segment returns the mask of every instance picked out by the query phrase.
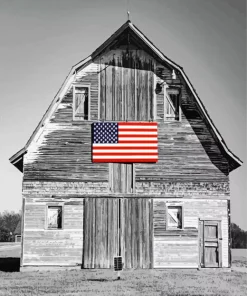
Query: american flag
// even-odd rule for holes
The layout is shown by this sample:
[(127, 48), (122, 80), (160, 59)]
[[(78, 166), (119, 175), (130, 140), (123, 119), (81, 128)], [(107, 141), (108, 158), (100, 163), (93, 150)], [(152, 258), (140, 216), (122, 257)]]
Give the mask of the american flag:
[(92, 156), (92, 162), (117, 162), (119, 163), (124, 162), (158, 162), (158, 155), (157, 122), (98, 122), (93, 124), (93, 133)]

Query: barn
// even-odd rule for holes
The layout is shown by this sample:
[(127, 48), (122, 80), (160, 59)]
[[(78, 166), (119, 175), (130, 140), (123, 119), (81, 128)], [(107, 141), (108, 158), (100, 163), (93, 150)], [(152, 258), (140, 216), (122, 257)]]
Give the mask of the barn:
[(129, 19), (88, 57), (74, 66), (25, 146), (10, 158), (10, 162), (23, 173), (22, 236), (21, 269), (46, 267), (113, 268), (113, 257), (121, 256), (125, 268), (231, 268), (230, 237), (230, 202), (229, 173), (242, 165), (241, 160), (230, 151), (210, 117), (182, 67), (165, 56)]

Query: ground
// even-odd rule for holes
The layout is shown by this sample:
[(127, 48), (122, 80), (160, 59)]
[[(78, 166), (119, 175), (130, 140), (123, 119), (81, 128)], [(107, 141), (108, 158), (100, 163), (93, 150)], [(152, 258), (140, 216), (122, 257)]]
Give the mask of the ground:
[[(0, 275), (0, 294), (5, 296), (12, 295), (38, 296), (39, 295), (69, 295), (78, 296), (105, 295), (110, 296), (115, 295), (122, 296), (147, 296), (151, 295), (158, 296), (167, 296), (212, 295), (216, 296), (231, 295), (236, 296), (246, 295), (247, 289), (247, 252), (238, 253), (233, 250), (233, 268), (232, 272), (221, 271), (175, 270), (123, 270), (120, 280), (116, 280), (117, 274), (111, 270), (80, 270), (58, 271), (6, 272), (6, 270), (14, 270), (19, 263), (20, 245), (4, 245), (0, 244)], [(16, 253), (16, 258), (9, 259), (6, 257), (14, 256)]]

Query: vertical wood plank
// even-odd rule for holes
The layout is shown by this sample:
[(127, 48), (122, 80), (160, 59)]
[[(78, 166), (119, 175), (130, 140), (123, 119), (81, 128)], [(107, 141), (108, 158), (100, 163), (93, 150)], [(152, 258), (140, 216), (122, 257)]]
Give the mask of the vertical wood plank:
[(120, 213), (121, 217), (120, 221), (121, 221), (120, 229), (121, 235), (121, 251), (122, 261), (124, 264), (125, 260), (125, 250), (124, 235), (125, 223), (124, 210), (125, 208), (124, 203), (124, 199), (122, 199), (120, 200), (121, 204), (121, 209)]
[(113, 163), (110, 163), (108, 164), (109, 168), (109, 182), (108, 180), (109, 188), (109, 192), (113, 192), (114, 191), (113, 188), (114, 184), (113, 186)]
[(104, 210), (104, 198), (99, 198), (100, 202), (100, 221), (99, 219), (100, 227), (100, 268), (104, 268), (104, 235), (105, 237), (104, 228), (104, 216), (103, 218)]
[(129, 241), (129, 248), (128, 246), (129, 252), (129, 268), (133, 268), (134, 267), (133, 260), (133, 252), (135, 252), (135, 243), (133, 231), (133, 227), (135, 219), (135, 213), (133, 210), (133, 208), (135, 200), (131, 199), (129, 199), (128, 209), (129, 213), (128, 233)]
[(124, 72), (123, 61), (123, 57), (122, 59), (121, 75), (121, 92), (122, 92), (121, 97), (122, 101), (121, 99), (121, 120), (124, 120)]
[(149, 205), (149, 200), (147, 199), (145, 199), (145, 203), (146, 217), (146, 251), (145, 249), (146, 255), (146, 266), (144, 267), (149, 268), (150, 268), (150, 243), (149, 239), (150, 235), (149, 224), (150, 224), (149, 215), (150, 215), (149, 210), (150, 212)]
[(131, 66), (130, 73), (130, 108), (129, 120), (133, 121), (134, 119), (135, 121), (135, 107), (136, 109), (135, 100), (135, 62), (135, 58), (132, 54)]
[(109, 199), (108, 202), (108, 229), (109, 233), (108, 240), (108, 256), (109, 264), (110, 268), (112, 268), (113, 252), (114, 236), (114, 232), (113, 217), (113, 199)]
[(125, 209), (124, 213), (125, 217), (125, 229), (124, 233), (125, 233), (124, 237), (125, 249), (125, 267), (128, 268), (129, 268), (129, 261), (128, 263), (129, 257), (129, 247), (128, 249), (129, 244), (129, 242), (128, 244), (130, 238), (128, 236), (128, 225), (129, 221), (128, 206), (129, 199), (124, 199), (125, 203)]
[(101, 63), (100, 80), (101, 78), (100, 93), (100, 97), (101, 101), (100, 108), (100, 118), (101, 120), (105, 120), (106, 119), (105, 114), (106, 95), (106, 70), (105, 68), (106, 66), (104, 62), (102, 65)]
[(156, 62), (154, 59), (153, 63), (154, 61), (153, 70), (154, 71), (153, 74), (154, 72), (153, 77), (153, 120), (156, 120), (157, 116), (157, 101), (156, 94), (155, 90), (157, 81), (156, 80)]
[(89, 257), (88, 257), (90, 269), (91, 268), (93, 267), (93, 236), (92, 238), (93, 230), (92, 232), (93, 224), (93, 218), (92, 214), (93, 210), (93, 199), (89, 198), (88, 201), (89, 205), (88, 209), (89, 215), (89, 225), (88, 232), (89, 250)]
[(150, 64), (149, 79), (149, 84), (148, 82), (149, 88), (149, 102), (150, 100), (149, 116), (150, 120), (154, 120), (153, 112), (154, 104), (153, 91), (154, 93), (153, 77), (154, 74), (152, 70), (153, 70), (152, 60), (150, 60)]
[(99, 65), (97, 66), (98, 70), (98, 112), (97, 119), (100, 120), (100, 115), (101, 117), (100, 113), (101, 107), (101, 56), (99, 59)]
[(115, 59), (113, 55), (112, 75), (112, 120), (116, 120), (116, 102), (117, 104), (116, 99), (116, 72)]
[(129, 199), (128, 200), (128, 212), (129, 220), (128, 224), (129, 246), (128, 244), (129, 252), (129, 264), (130, 268), (133, 268), (134, 266), (135, 254), (136, 247), (135, 249), (135, 217), (134, 204), (135, 200)]
[(129, 69), (124, 67), (123, 69), (124, 79), (124, 86), (123, 84), (124, 90), (124, 98), (123, 96), (124, 104), (124, 111), (123, 113), (124, 117), (123, 117), (125, 121), (128, 120), (128, 91), (129, 73)]
[(218, 255), (219, 267), (222, 267), (222, 234), (221, 221), (219, 221), (218, 224)]
[(113, 256), (117, 256), (117, 216), (116, 209), (117, 211), (116, 203), (116, 199), (113, 199), (113, 218), (112, 222), (113, 226)]
[(114, 68), (110, 65), (107, 65), (106, 70), (106, 120), (112, 120), (112, 99), (113, 101), (112, 94), (113, 96), (112, 87), (112, 68)]
[(91, 228), (92, 238), (92, 266), (90, 267), (95, 268), (95, 253), (96, 249), (95, 234), (95, 225), (96, 227), (95, 222), (96, 222), (95, 215), (95, 203), (96, 199), (94, 197), (92, 200), (92, 210), (91, 214), (92, 224), (92, 230)]
[(120, 177), (120, 183), (119, 181), (120, 188), (119, 192), (123, 193), (127, 192), (125, 191), (126, 187), (126, 165), (125, 163), (121, 163), (120, 165), (119, 163)]
[(119, 64), (118, 63), (115, 69), (115, 103), (115, 120), (117, 121), (121, 120), (121, 111), (120, 113), (121, 107), (121, 73), (121, 68)]
[(103, 218), (104, 224), (104, 230), (103, 234), (104, 240), (104, 268), (108, 268), (108, 262), (107, 258), (108, 254), (107, 252), (108, 246), (107, 235), (108, 237), (107, 219), (108, 213), (107, 209), (108, 211), (108, 202), (107, 198), (104, 198), (104, 214)]
[(100, 250), (99, 237), (100, 234), (98, 233), (100, 232), (99, 225), (99, 202), (100, 202), (98, 198), (95, 201), (95, 213), (96, 225), (95, 229), (96, 239), (95, 238), (96, 243), (96, 247), (95, 250), (96, 248), (95, 257), (95, 268), (99, 268), (99, 254)]
[(147, 106), (147, 111), (146, 115), (147, 120), (151, 120), (150, 113), (151, 107), (150, 98), (151, 100), (150, 91), (151, 86), (150, 83), (150, 71), (148, 71), (150, 70), (146, 71), (146, 82), (147, 92), (146, 96)]
[(149, 247), (150, 253), (150, 259), (151, 265), (150, 263), (150, 268), (153, 268), (154, 264), (153, 249), (153, 242), (154, 238), (153, 231), (153, 199), (150, 199), (150, 201), (149, 208), (150, 206), (149, 215), (150, 213), (149, 218), (149, 222), (150, 220), (149, 227), (149, 243), (150, 249)]
[(142, 198), (141, 201), (141, 205), (142, 217), (141, 221), (142, 227), (141, 238), (142, 236), (142, 261), (141, 268), (145, 268), (146, 262), (146, 251), (145, 253), (146, 245), (146, 216), (145, 203), (145, 199)]
[(137, 109), (138, 111), (137, 104), (137, 49), (136, 51), (135, 57), (134, 68), (134, 97), (135, 101), (134, 104), (135, 108), (134, 111), (135, 109), (134, 113), (135, 112), (134, 116), (134, 120), (137, 120)]
[(230, 204), (230, 200), (227, 200), (227, 209), (228, 225), (228, 267), (231, 267), (232, 263), (232, 259), (231, 252), (232, 245), (231, 230), (231, 217)]
[(88, 268), (88, 264), (87, 260), (88, 256), (88, 212), (87, 208), (88, 206), (87, 202), (88, 198), (85, 198), (84, 201), (84, 233), (83, 256), (83, 266), (84, 268)]
[(142, 268), (143, 255), (143, 213), (142, 204), (142, 200), (140, 197), (138, 200), (138, 222), (139, 230), (138, 228), (139, 240), (139, 264), (139, 268)]

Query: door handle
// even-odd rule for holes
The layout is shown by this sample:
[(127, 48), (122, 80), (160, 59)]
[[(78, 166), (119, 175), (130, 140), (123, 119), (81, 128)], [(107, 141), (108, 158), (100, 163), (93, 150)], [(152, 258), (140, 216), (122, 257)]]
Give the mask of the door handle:
[(223, 238), (219, 238), (219, 240), (223, 240)]

